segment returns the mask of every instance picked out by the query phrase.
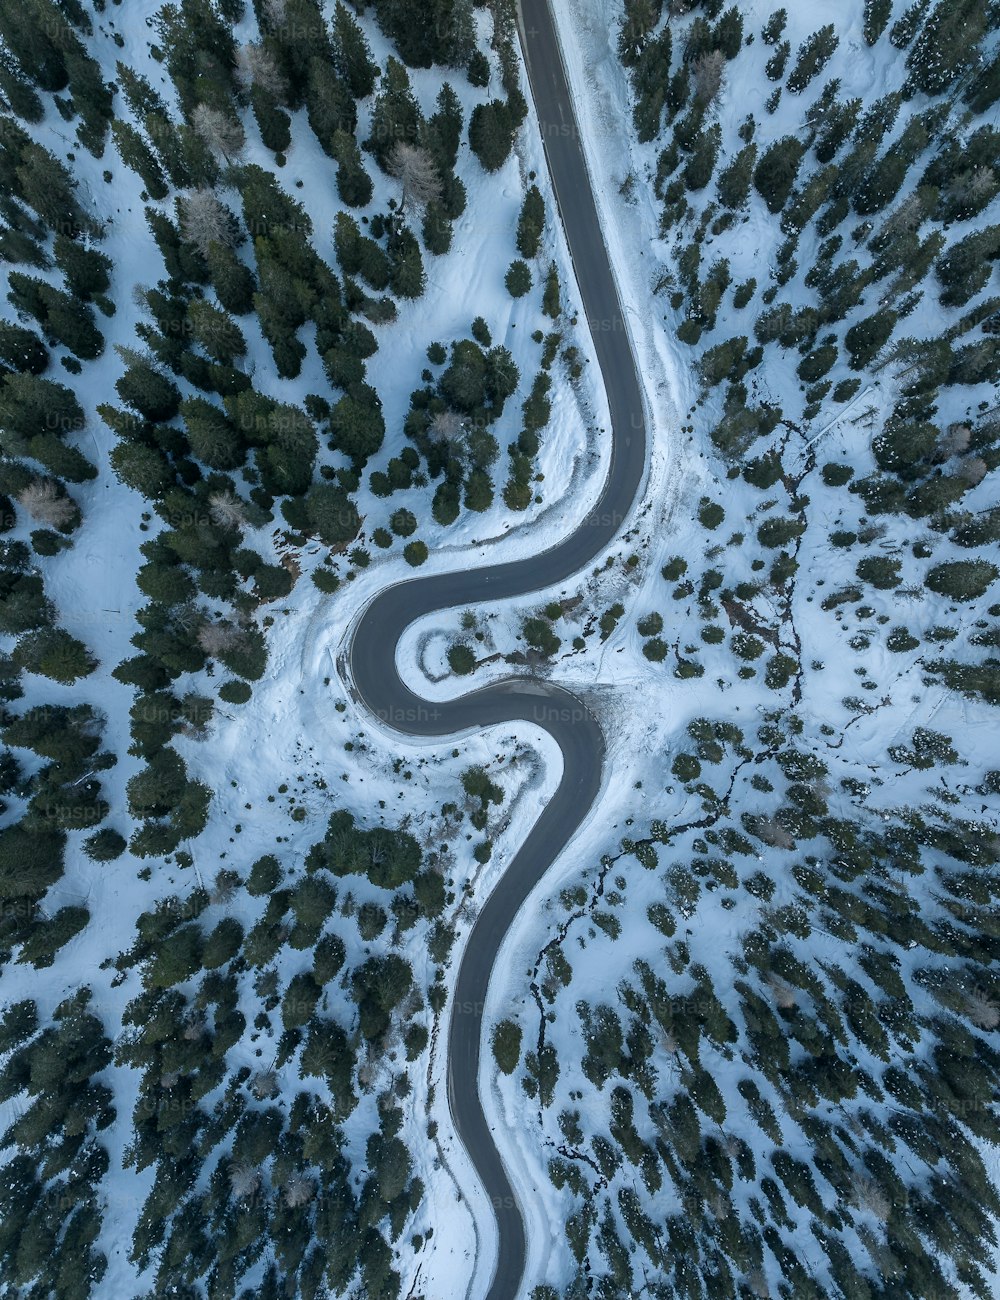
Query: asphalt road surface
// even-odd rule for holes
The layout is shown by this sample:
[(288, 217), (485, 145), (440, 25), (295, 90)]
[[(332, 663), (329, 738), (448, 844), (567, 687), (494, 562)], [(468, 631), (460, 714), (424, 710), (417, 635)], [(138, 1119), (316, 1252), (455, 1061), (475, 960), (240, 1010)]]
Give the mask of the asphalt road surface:
[(552, 682), (521, 677), (493, 685), (448, 702), (431, 703), (412, 692), (396, 672), (395, 651), (400, 636), (411, 622), (437, 610), (518, 596), (563, 583), (585, 567), (613, 539), (633, 503), (645, 468), (645, 418), (640, 384), (591, 188), (558, 44), (547, 0), (521, 0), (521, 38), (536, 112), (560, 212), (607, 393), (612, 421), (610, 468), (598, 502), (582, 525), (559, 545), (528, 560), (410, 580), (384, 590), (367, 606), (355, 630), (348, 654), (353, 685), (371, 712), (385, 723), (409, 735), (440, 736), (523, 720), (541, 726), (556, 740), (562, 753), (563, 774), (558, 788), (480, 912), (467, 941), (458, 976), (448, 1038), (448, 1091), (452, 1118), (493, 1206), (499, 1233), (498, 1257), (486, 1300), (512, 1300), (524, 1293), (525, 1231), (522, 1213), (500, 1157), (505, 1135), (491, 1133), (478, 1092), (483, 1006), (498, 949), (522, 904), (581, 823), (600, 790), (606, 742), (600, 725), (579, 699)]

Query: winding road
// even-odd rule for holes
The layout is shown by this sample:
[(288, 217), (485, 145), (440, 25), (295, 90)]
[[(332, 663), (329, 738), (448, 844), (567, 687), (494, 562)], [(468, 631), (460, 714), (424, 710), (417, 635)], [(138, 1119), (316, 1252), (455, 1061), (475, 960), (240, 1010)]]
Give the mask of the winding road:
[(521, 1288), (525, 1265), (525, 1227), (521, 1211), (484, 1112), (478, 1090), (483, 1008), (496, 955), (520, 907), (582, 822), (600, 790), (606, 742), (599, 722), (578, 698), (552, 682), (523, 676), (506, 680), (446, 702), (431, 702), (415, 694), (400, 678), (396, 664), (396, 645), (409, 623), (438, 610), (525, 595), (564, 582), (586, 566), (613, 539), (632, 506), (646, 467), (646, 426), (642, 391), (591, 187), (548, 0), (521, 0), (520, 31), (532, 96), (559, 209), (608, 398), (612, 425), (610, 466), (599, 500), (579, 528), (561, 543), (533, 558), (402, 582), (379, 593), (363, 611), (349, 648), (349, 669), (355, 689), (369, 710), (386, 724), (406, 734), (433, 737), (520, 721), (536, 724), (553, 736), (561, 751), (564, 771), (556, 791), (477, 916), (461, 961), (449, 1027), (447, 1068), (449, 1101), (454, 1124), (492, 1204), (498, 1227), (498, 1257), (486, 1300), (515, 1300)]

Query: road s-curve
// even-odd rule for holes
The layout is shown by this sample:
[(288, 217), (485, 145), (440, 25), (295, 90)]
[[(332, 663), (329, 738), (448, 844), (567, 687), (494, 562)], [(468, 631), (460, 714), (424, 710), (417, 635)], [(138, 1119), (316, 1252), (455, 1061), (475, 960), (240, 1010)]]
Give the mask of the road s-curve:
[(449, 1027), (447, 1069), (449, 1102), (456, 1129), (491, 1201), (498, 1227), (498, 1257), (486, 1300), (517, 1300), (525, 1265), (525, 1229), (522, 1214), (480, 1100), (478, 1087), (483, 1011), (489, 980), (499, 948), (522, 903), (577, 829), (600, 791), (606, 743), (599, 723), (575, 695), (551, 682), (521, 677), (498, 682), (446, 702), (431, 702), (415, 694), (399, 677), (395, 647), (408, 624), (437, 610), (523, 595), (563, 582), (588, 564), (612, 540), (632, 506), (646, 467), (646, 427), (642, 389), (602, 232), (548, 0), (520, 0), (520, 33), (532, 96), (555, 194), (608, 398), (612, 426), (609, 470), (597, 503), (577, 530), (556, 546), (529, 559), (410, 580), (384, 590), (363, 610), (349, 645), (349, 669), (354, 687), (369, 710), (386, 724), (406, 734), (431, 737), (519, 721), (538, 724), (552, 736), (561, 750), (563, 773), (557, 789), (476, 918), (461, 961)]

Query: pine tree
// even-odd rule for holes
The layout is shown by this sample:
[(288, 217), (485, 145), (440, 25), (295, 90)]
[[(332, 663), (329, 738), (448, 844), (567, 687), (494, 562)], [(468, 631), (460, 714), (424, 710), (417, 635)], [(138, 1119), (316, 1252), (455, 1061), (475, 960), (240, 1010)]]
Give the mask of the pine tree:
[(5, 52), (0, 52), (0, 92), (14, 114), (26, 121), (33, 123), (40, 121), (44, 114), (44, 107), (29, 78), (25, 76), (15, 60)]
[(938, 0), (928, 17), (907, 57), (906, 64), (915, 87), (929, 96), (942, 93), (975, 62), (980, 42), (989, 25), (987, 13), (976, 0)]
[(885, 30), (892, 12), (892, 0), (865, 0), (864, 17), (864, 35), (866, 43), (870, 46), (874, 45)]
[(492, 100), (487, 103), (477, 105), (470, 116), (469, 139), (470, 146), (486, 171), (493, 172), (499, 170), (507, 159), (513, 146), (515, 129), (507, 102), (500, 100)]
[[(381, 447), (385, 431), (385, 426), (378, 397), (374, 390), (365, 385), (360, 385), (361, 392), (355, 390), (339, 399), (334, 406), (330, 416), (330, 428), (333, 440), (339, 449), (361, 465)], [(342, 527), (349, 527), (354, 519), (353, 505)], [(357, 532), (355, 527), (351, 537)]]
[(86, 301), (106, 291), (110, 284), (111, 260), (104, 254), (95, 249), (90, 248), (60, 232), (55, 237), (53, 251), (56, 264), (63, 271), (70, 292)]
[(394, 145), (399, 142), (417, 143), (420, 113), (411, 90), (408, 76), (402, 64), (390, 56), (375, 102), (367, 145), (381, 168), (386, 169)]
[(113, 139), (123, 163), (140, 176), (147, 192), (152, 199), (161, 200), (168, 195), (168, 187), (163, 172), (155, 156), (141, 135), (132, 124), (117, 118), (111, 125)]
[(0, 34), (6, 47), (14, 56), (27, 77), (44, 91), (59, 92), (65, 89), (69, 80), (64, 53), (66, 45), (73, 37), (64, 18), (54, 6), (42, 0), (29, 0), (18, 13), (7, 11), (0, 13)]
[(364, 207), (371, 201), (373, 190), (372, 182), (364, 167), (359, 149), (353, 135), (343, 131), (337, 133), (333, 141), (333, 155), (338, 163), (336, 180), (338, 195), (344, 203), (352, 207)]
[(522, 205), (517, 228), (517, 248), (524, 258), (532, 258), (537, 255), (544, 227), (545, 212), (541, 194), (537, 186), (533, 184), (529, 187)]
[(766, 150), (757, 163), (753, 173), (753, 183), (755, 188), (764, 198), (771, 213), (779, 213), (792, 190), (805, 148), (795, 137), (785, 136), (776, 141)]
[(434, 62), (452, 66), (465, 66), (475, 47), (471, 0), (376, 0), (376, 16), (383, 31), (394, 40), (405, 63), (414, 67), (430, 67)]
[(4, 370), (11, 368), (19, 372), (38, 375), (44, 372), (49, 362), (49, 353), (39, 336), (32, 330), (5, 321), (0, 323), (0, 365)]
[(836, 50), (839, 40), (832, 23), (813, 33), (800, 47), (795, 64), (788, 78), (787, 87), (793, 93), (800, 93), (822, 69)]
[(332, 157), (336, 157), (336, 140), (339, 132), (353, 133), (356, 126), (356, 112), (354, 103), (347, 85), (337, 74), (334, 68), (322, 59), (314, 58), (310, 60), (306, 89), (306, 106), (310, 125), (325, 152)]
[(738, 152), (720, 174), (717, 182), (719, 198), (725, 207), (736, 210), (742, 207), (747, 201), (752, 176), (757, 155), (757, 146), (750, 143)]
[(438, 93), (436, 111), (429, 120), (426, 136), (428, 145), (434, 154), (440, 171), (444, 174), (454, 168), (460, 143), (464, 119), (461, 104), (452, 86), (446, 82)]
[(70, 684), (92, 673), (97, 666), (97, 661), (89, 652), (84, 644), (63, 629), (47, 628), (39, 631), (26, 633), (18, 642), (13, 655), (16, 664), (28, 671), (43, 675), (63, 684)]
[(75, 197), (76, 184), (67, 168), (42, 146), (25, 138), (15, 170), (15, 190), (49, 228), (75, 238), (92, 224), (84, 214)]
[(369, 45), (358, 23), (341, 0), (337, 0), (333, 18), (333, 40), (337, 71), (349, 86), (351, 93), (355, 99), (366, 99), (374, 89), (379, 70), (372, 57)]
[(211, 242), (206, 253), (206, 260), (213, 287), (223, 308), (235, 315), (245, 315), (253, 309), (253, 301), (257, 286), (253, 272), (240, 261), (233, 249), (219, 242)]
[(420, 297), (424, 290), (426, 281), (419, 245), (409, 228), (404, 227), (390, 242), (390, 285), (394, 293), (401, 297), (411, 299)]
[(543, 300), (543, 312), (554, 320), (558, 318), (561, 312), (560, 289), (557, 270), (554, 262), (550, 264), (546, 279)]
[(291, 141), (291, 117), (284, 110), (275, 94), (265, 86), (254, 84), (250, 91), (250, 102), (264, 146), (275, 153), (283, 153), (289, 148)]

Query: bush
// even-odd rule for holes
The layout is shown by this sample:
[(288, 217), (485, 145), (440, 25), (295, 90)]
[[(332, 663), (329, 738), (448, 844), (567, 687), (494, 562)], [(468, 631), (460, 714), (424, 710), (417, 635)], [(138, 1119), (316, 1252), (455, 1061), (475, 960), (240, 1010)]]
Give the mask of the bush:
[(822, 475), (825, 485), (834, 487), (846, 485), (853, 478), (854, 470), (851, 466), (828, 462), (822, 467)]
[(223, 683), (219, 689), (219, 698), (226, 703), (235, 704), (244, 704), (252, 698), (252, 689), (247, 682), (231, 679)]
[(891, 651), (897, 653), (905, 653), (917, 648), (920, 644), (919, 639), (913, 636), (905, 626), (896, 626), (889, 634), (886, 641), (887, 648)]
[(702, 770), (699, 760), (693, 755), (685, 753), (680, 753), (675, 758), (671, 766), (671, 772), (681, 781), (688, 782), (697, 780)]
[(424, 563), (427, 559), (429, 554), (427, 544), (419, 540), (408, 543), (404, 549), (403, 554), (407, 563), (414, 567), (418, 567)]
[(127, 846), (127, 841), (120, 833), (109, 827), (104, 827), (90, 836), (84, 841), (83, 850), (87, 857), (94, 861), (103, 862), (115, 860), (122, 854)]
[(698, 515), (699, 521), (705, 529), (713, 530), (721, 524), (725, 517), (725, 512), (722, 506), (703, 497), (700, 505)]
[(659, 637), (655, 637), (643, 643), (642, 651), (645, 657), (652, 662), (662, 662), (666, 657), (669, 651), (668, 645)]
[(960, 602), (972, 601), (983, 595), (1000, 574), (996, 566), (986, 560), (974, 560), (940, 564), (929, 571), (924, 584), (932, 591)]
[(899, 576), (900, 562), (886, 557), (876, 556), (869, 556), (861, 560), (856, 567), (857, 576), (879, 590), (888, 590), (894, 588), (900, 584), (901, 580)]

